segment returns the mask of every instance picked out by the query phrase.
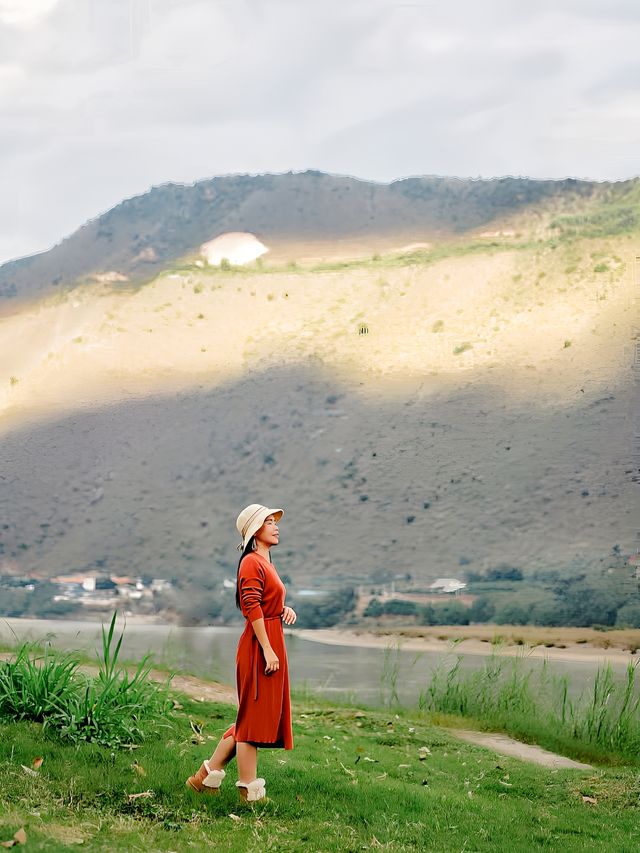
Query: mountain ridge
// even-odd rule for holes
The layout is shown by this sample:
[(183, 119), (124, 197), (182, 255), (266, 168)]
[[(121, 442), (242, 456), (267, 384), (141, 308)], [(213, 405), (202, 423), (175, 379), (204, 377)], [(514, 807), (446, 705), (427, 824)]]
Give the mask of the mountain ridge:
[(570, 178), (559, 181), (539, 181), (523, 178), (464, 179), (433, 176), (403, 178), (387, 184), (311, 170), (278, 174), (217, 176), (190, 184), (166, 183), (123, 201), (89, 221), (49, 250), (0, 264), (0, 301), (30, 298), (113, 270), (135, 283), (150, 279), (172, 260), (197, 251), (200, 244), (226, 231), (250, 231), (277, 244), (315, 240), (341, 240), (364, 237), (373, 244), (380, 239), (457, 236), (508, 215), (549, 202), (565, 202), (571, 207), (607, 193), (621, 193), (630, 182), (588, 182)]

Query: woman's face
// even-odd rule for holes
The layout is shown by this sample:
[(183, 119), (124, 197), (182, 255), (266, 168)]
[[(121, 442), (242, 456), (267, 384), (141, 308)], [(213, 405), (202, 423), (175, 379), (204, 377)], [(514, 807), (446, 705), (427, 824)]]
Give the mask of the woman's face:
[(261, 528), (255, 533), (255, 539), (259, 542), (263, 544), (268, 548), (278, 544), (279, 540), (279, 532), (277, 522), (274, 515), (269, 515), (265, 520)]

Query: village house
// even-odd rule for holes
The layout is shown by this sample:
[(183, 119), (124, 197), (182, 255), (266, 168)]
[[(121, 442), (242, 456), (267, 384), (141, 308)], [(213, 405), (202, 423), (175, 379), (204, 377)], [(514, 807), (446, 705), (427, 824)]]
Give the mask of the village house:
[(432, 590), (436, 593), (443, 594), (455, 594), (459, 592), (467, 586), (467, 583), (454, 578), (437, 578), (428, 588)]

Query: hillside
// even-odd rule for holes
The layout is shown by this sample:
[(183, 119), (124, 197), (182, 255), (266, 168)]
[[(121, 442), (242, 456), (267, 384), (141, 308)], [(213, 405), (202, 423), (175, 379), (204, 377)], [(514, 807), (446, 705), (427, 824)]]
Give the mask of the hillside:
[(594, 564), (616, 545), (629, 553), (635, 546), (637, 472), (632, 460), (634, 285), (637, 238), (637, 184), (601, 196), (529, 209), (495, 220), (490, 230), (432, 239), (430, 248), (385, 243), (359, 223), (365, 253), (313, 260), (306, 241), (289, 245), (295, 266), (274, 254), (246, 269), (199, 269), (190, 257), (176, 258), (149, 282), (126, 288), (92, 282), (15, 306), (0, 322), (0, 360), (2, 569), (47, 574), (90, 569), (181, 578), (207, 586), (235, 572), (235, 516), (244, 504), (258, 500), (287, 507), (277, 565), (298, 583), (332, 583), (389, 572), (411, 572), (418, 581), (507, 562), (527, 570), (552, 566), (567, 572)]
[(177, 258), (194, 253), (203, 242), (223, 232), (242, 230), (254, 232), (269, 243), (273, 252), (286, 260), (304, 251), (323, 255), (341, 250), (366, 252), (374, 237), (379, 248), (446, 235), (460, 234), (521, 212), (570, 213), (589, 202), (603, 198), (624, 199), (635, 183), (602, 184), (574, 181), (536, 181), (520, 178), (478, 180), (432, 177), (411, 178), (383, 184), (311, 171), (290, 174), (222, 176), (188, 185), (167, 184), (130, 199), (85, 224), (51, 250), (0, 266), (0, 312), (3, 300), (15, 301), (61, 290), (76, 282), (106, 280), (146, 282)]

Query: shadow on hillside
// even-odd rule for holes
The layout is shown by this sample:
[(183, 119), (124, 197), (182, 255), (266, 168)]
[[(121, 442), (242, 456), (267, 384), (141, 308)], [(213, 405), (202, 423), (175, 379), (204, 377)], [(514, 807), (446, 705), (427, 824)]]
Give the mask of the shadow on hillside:
[(367, 398), (359, 386), (344, 386), (317, 366), (272, 370), (215, 388), (123, 402), (10, 432), (2, 438), (0, 513), (4, 524), (0, 565), (51, 573), (100, 568), (119, 574), (170, 575), (230, 571), (235, 559), (235, 517), (243, 505), (257, 501), (286, 507), (279, 557), (284, 571), (302, 578), (367, 576), (380, 570), (455, 577), (468, 562), (474, 567), (505, 562), (528, 567), (608, 552), (613, 543), (631, 543), (634, 529), (627, 399), (617, 390), (564, 410), (513, 408), (502, 389), (483, 383), (431, 396), (426, 382), (405, 385), (391, 397)]

